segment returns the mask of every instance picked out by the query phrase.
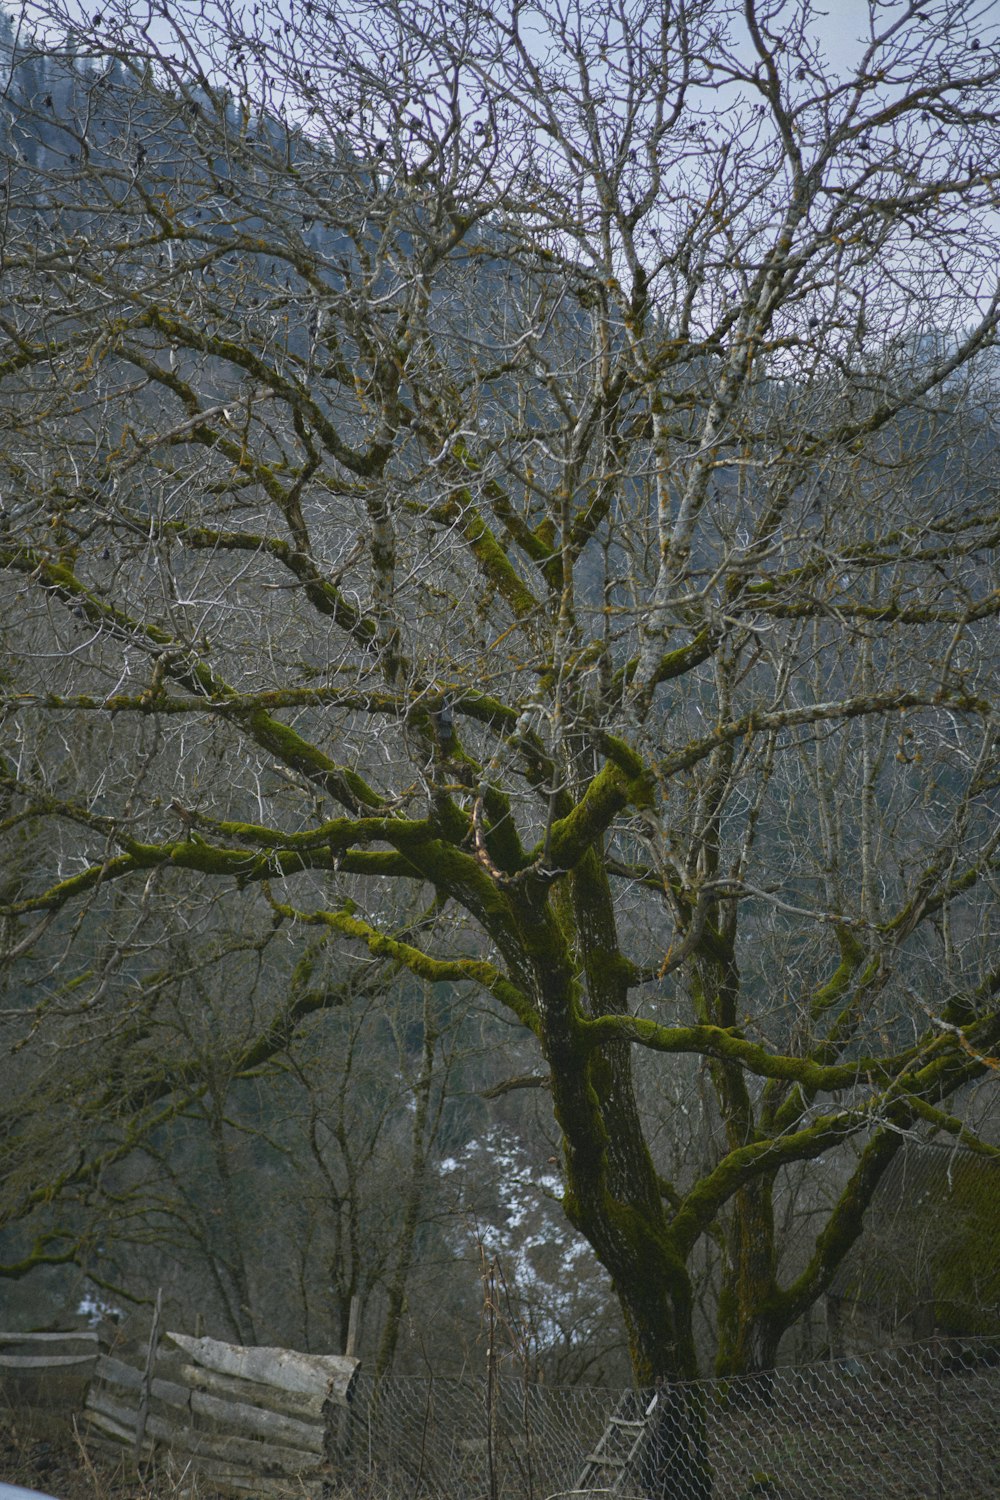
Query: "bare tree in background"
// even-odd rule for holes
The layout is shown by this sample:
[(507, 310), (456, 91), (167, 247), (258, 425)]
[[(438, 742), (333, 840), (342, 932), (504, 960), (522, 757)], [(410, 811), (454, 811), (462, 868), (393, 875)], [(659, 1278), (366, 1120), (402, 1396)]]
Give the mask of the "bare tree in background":
[[(723, 1372), (768, 1367), (782, 1337), (826, 1289), (898, 1144), (917, 1128), (964, 1134), (948, 1100), (998, 1065), (997, 812), (995, 426), (1000, 48), (990, 19), (964, 0), (870, 8), (846, 69), (823, 56), (812, 5), (709, 0), (480, 6), (396, 2), (376, 5), (108, 5), (88, 20), (31, 3), (10, 52), (2, 342), (4, 611), (13, 665), (4, 683), (6, 830), (32, 848), (3, 904), (13, 949), (44, 942), (59, 1009), (113, 1030), (128, 946), (96, 970), (86, 940), (115, 900), (137, 913), (150, 887), (237, 888), (268, 904), (278, 941), (317, 929), (434, 982), (473, 982), (535, 1039), (543, 1081), (562, 1137), (563, 1206), (614, 1280), (639, 1381), (696, 1373), (691, 1263), (708, 1235), (725, 1247), (716, 1362)], [(670, 1078), (696, 1058), (716, 1145), (699, 1170), (672, 1179), (636, 1100), (637, 1053)], [(859, 1156), (797, 1275), (781, 1277), (773, 1200), (789, 1170), (853, 1139)], [(15, 1008), (10, 1026), (43, 1038), (47, 1016)], [(56, 34), (73, 37), (61, 68), (48, 51)]]

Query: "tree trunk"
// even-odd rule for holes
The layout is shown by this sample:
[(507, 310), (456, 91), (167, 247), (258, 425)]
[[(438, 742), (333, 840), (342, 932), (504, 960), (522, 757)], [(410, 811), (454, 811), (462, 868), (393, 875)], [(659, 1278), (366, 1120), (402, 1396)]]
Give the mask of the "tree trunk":
[(735, 1194), (728, 1236), (720, 1301), (717, 1373), (721, 1375), (756, 1373), (773, 1367), (784, 1325), (776, 1310), (776, 1255), (771, 1178), (761, 1178), (749, 1183)]
[(414, 1091), (414, 1110), (409, 1177), (404, 1197), (399, 1245), (388, 1289), (388, 1307), (373, 1370), (375, 1382), (391, 1370), (402, 1324), (408, 1284), (414, 1258), (414, 1250), (426, 1185), (428, 1152), (430, 1144), (428, 1129), (429, 1107), (434, 1078), (438, 1034), (433, 1015), (433, 1006), (425, 990), (423, 1013), (423, 1049), (420, 1070)]

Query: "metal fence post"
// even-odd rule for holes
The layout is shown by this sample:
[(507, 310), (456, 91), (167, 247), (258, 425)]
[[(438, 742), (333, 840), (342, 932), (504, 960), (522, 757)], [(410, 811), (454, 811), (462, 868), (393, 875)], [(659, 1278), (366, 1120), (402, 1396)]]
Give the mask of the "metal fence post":
[(935, 1401), (935, 1500), (943, 1500), (944, 1490), (943, 1438), (942, 1361), (941, 1329), (935, 1329), (935, 1337), (933, 1347), (933, 1358)]

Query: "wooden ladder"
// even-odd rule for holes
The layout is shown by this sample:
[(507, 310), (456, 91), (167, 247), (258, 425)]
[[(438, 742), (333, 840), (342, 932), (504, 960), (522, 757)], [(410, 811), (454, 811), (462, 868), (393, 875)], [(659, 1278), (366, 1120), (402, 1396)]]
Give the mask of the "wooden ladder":
[(585, 1465), (575, 1486), (577, 1491), (596, 1490), (610, 1494), (618, 1494), (624, 1489), (628, 1480), (639, 1477), (635, 1474), (637, 1462), (651, 1434), (654, 1416), (659, 1400), (659, 1392), (643, 1393), (628, 1392), (619, 1403), (596, 1447), (585, 1459)]

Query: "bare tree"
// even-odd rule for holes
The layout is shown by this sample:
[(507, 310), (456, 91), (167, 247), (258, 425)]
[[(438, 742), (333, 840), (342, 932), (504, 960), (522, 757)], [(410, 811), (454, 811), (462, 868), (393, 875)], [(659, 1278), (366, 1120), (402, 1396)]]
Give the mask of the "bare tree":
[(47, 994), (30, 1009), (31, 1046), (8, 1011), (4, 1031), (16, 1041), (0, 1072), (0, 1127), (6, 1146), (2, 1194), (3, 1218), (17, 1228), (5, 1238), (3, 1275), (13, 1281), (47, 1265), (75, 1269), (74, 1285), (100, 1288), (104, 1301), (125, 1311), (160, 1287), (181, 1325), (248, 1342), (344, 1348), (352, 1302), (368, 1312), (369, 1351), (388, 1366), (398, 1346), (403, 1307), (412, 1291), (415, 1249), (432, 1226), (453, 1216), (450, 1195), (431, 1168), (455, 1065), (476, 1066), (464, 1036), (467, 1005), (455, 991), (431, 994), (392, 964), (349, 962), (330, 933), (316, 934), (300, 953), (255, 920), (253, 902), (221, 903), (210, 931), (184, 920), (190, 892), (164, 894), (165, 912), (147, 914), (142, 936), (109, 991), (109, 1004), (75, 1005), (56, 980), (52, 950), (37, 952), (34, 969), (16, 968), (8, 995), (26, 981)]
[[(724, 1246), (716, 1361), (723, 1371), (765, 1368), (858, 1236), (869, 1197), (907, 1132), (965, 1129), (947, 1101), (997, 1064), (997, 779), (995, 631), (995, 368), (999, 48), (990, 19), (965, 0), (868, 8), (849, 66), (825, 57), (813, 5), (692, 0), (481, 6), (394, 2), (347, 9), (110, 4), (84, 24), (39, 3), (11, 49), (3, 319), (5, 609), (15, 665), (5, 687), (7, 829), (37, 831), (39, 854), (3, 903), (16, 948), (49, 922), (65, 937), (65, 1003), (114, 1017), (115, 985), (92, 977), (85, 942), (115, 898), (137, 906), (160, 873), (263, 892), (279, 932), (327, 931), (432, 983), (474, 982), (536, 1041), (550, 1099), (562, 1141), (563, 1206), (614, 1280), (639, 1381), (696, 1372), (692, 1268), (708, 1237)], [(713, 1143), (694, 1168), (673, 1177), (635, 1090), (638, 1058), (673, 1078), (696, 1061)], [(774, 1202), (790, 1172), (853, 1139), (860, 1149), (800, 1271), (781, 1279)], [(75, 751), (84, 732), (103, 750), (101, 773)], [(59, 27), (74, 39), (62, 67), (50, 52)]]

